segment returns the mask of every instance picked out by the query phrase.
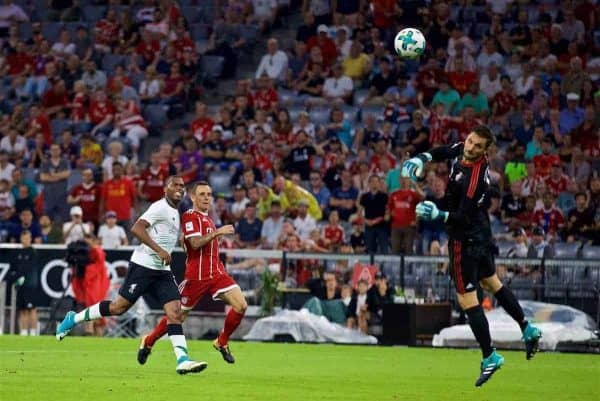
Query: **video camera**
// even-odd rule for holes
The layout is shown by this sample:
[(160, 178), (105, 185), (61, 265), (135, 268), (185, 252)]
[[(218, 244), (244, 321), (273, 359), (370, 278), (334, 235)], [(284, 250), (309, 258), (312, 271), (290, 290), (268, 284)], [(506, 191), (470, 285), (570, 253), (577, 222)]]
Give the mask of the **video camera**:
[(90, 256), (90, 246), (86, 241), (82, 240), (78, 240), (71, 243), (67, 246), (66, 254), (65, 258), (70, 267), (75, 268), (75, 273), (77, 277), (83, 277), (85, 273), (85, 268), (89, 265), (91, 261)]

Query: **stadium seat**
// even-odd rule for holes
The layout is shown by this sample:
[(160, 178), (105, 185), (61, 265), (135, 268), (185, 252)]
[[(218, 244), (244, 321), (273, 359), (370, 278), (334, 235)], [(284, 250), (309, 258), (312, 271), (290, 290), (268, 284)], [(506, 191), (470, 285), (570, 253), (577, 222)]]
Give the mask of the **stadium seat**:
[(52, 133), (55, 137), (62, 134), (63, 131), (72, 128), (72, 121), (70, 120), (58, 119), (53, 119), (50, 124)]
[(106, 53), (102, 59), (101, 69), (106, 73), (107, 76), (111, 76), (115, 69), (119, 65), (124, 65), (126, 61), (126, 56), (114, 54)]
[(293, 122), (296, 122), (300, 113), (300, 112), (305, 111), (305, 107), (304, 107), (300, 105), (293, 105), (289, 107), (290, 120)]
[(582, 244), (576, 241), (575, 243), (556, 243), (554, 246), (555, 254), (555, 258), (570, 258), (574, 259), (578, 257), (578, 253)]
[(312, 109), (309, 113), (310, 121), (317, 126), (321, 126), (325, 125), (329, 122), (331, 110), (328, 108), (321, 107), (317, 107)]
[(360, 110), (359, 108), (354, 106), (345, 105), (342, 107), (344, 114), (344, 119), (354, 124), (357, 122)]
[(206, 40), (209, 38), (210, 34), (210, 25), (200, 23), (196, 23), (191, 26), (191, 36), (194, 41), (202, 40)]
[(82, 182), (82, 175), (80, 170), (76, 169), (72, 169), (67, 182), (67, 186), (68, 190), (69, 190), (78, 185)]
[(201, 21), (202, 17), (202, 9), (197, 6), (183, 6), (181, 9), (182, 14), (185, 18), (188, 24), (191, 25), (195, 24)]
[(85, 20), (93, 24), (97, 22), (105, 16), (107, 10), (108, 9), (104, 6), (85, 5), (82, 10), (82, 13)]
[(204, 78), (209, 79), (215, 79), (221, 76), (222, 71), (225, 60), (222, 56), (218, 56), (205, 55), (201, 57), (200, 67)]
[(582, 250), (582, 257), (585, 259), (596, 259), (600, 260), (600, 246), (585, 246)]
[(21, 23), (23, 24), (19, 24), (19, 37), (23, 40), (27, 40), (31, 38), (32, 34), (32, 27), (31, 23)]
[(165, 125), (168, 121), (167, 114), (165, 108), (165, 106), (161, 105), (146, 105), (143, 111), (143, 115), (145, 119), (149, 122), (152, 129), (154, 130), (158, 130)]
[(63, 28), (63, 24), (56, 22), (46, 22), (42, 24), (42, 33), (45, 39), (46, 39), (52, 44), (58, 41), (61, 29)]
[(232, 192), (231, 189), (231, 177), (228, 171), (221, 170), (217, 170), (210, 173), (208, 179), (209, 183), (211, 186), (214, 194), (223, 193), (227, 196), (230, 196)]
[(285, 89), (277, 89), (279, 100), (285, 105), (293, 104), (298, 97), (296, 93), (296, 91)]

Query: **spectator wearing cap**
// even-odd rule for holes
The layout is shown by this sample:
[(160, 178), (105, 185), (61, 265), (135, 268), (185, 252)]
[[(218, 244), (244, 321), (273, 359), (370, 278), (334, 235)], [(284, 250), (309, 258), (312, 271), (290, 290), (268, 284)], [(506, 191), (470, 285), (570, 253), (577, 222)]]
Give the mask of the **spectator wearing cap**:
[(578, 94), (571, 92), (566, 95), (567, 101), (567, 107), (560, 112), (559, 122), (559, 126), (560, 134), (564, 136), (565, 135), (570, 133), (582, 124), (584, 120), (584, 110), (577, 106), (580, 98)]
[(113, 169), (113, 178), (104, 182), (102, 190), (102, 195), (99, 208), (101, 214), (111, 210), (116, 212), (117, 216), (118, 224), (128, 228), (132, 217), (132, 210), (136, 205), (137, 196), (135, 186), (132, 180), (124, 176), (124, 168), (122, 164), (118, 162), (114, 162), (112, 167)]
[(540, 227), (533, 227), (532, 233), (531, 242), (528, 249), (527, 258), (544, 258), (546, 259), (554, 257), (554, 247), (546, 241), (545, 237), (546, 237), (544, 229)]
[(64, 223), (62, 228), (64, 240), (67, 245), (73, 242), (77, 241), (82, 240), (88, 235), (92, 234), (94, 229), (92, 225), (88, 223), (83, 221), (83, 215), (82, 208), (78, 206), (73, 206), (70, 211), (71, 221)]
[(331, 66), (337, 58), (337, 51), (334, 41), (328, 37), (329, 30), (326, 24), (322, 24), (317, 27), (317, 34), (309, 39), (307, 42), (307, 51), (310, 52), (313, 47), (319, 47), (321, 51), (323, 59), (324, 66), (327, 67)]
[(348, 55), (343, 58), (342, 64), (344, 71), (344, 75), (350, 77), (354, 82), (354, 86), (359, 87), (361, 86), (363, 81), (368, 77), (371, 67), (371, 61), (368, 55), (363, 52), (363, 45), (355, 39), (350, 46)]
[(100, 198), (102, 193), (102, 188), (101, 184), (96, 184), (94, 180), (93, 170), (87, 168), (82, 171), (82, 182), (71, 189), (67, 198), (67, 204), (78, 206), (82, 209), (82, 217), (84, 222), (91, 222), (97, 228), (100, 220), (99, 211)]
[(250, 202), (246, 207), (243, 217), (235, 224), (236, 230), (236, 235), (235, 242), (238, 247), (243, 248), (256, 248), (260, 245), (262, 228), (262, 222), (256, 217), (256, 204)]
[(288, 58), (285, 52), (279, 50), (279, 45), (276, 38), (270, 38), (267, 42), (267, 53), (262, 58), (256, 71), (255, 78), (258, 79), (265, 73), (272, 79), (279, 83), (284, 81), (288, 66)]
[(369, 179), (369, 190), (361, 195), (358, 203), (360, 207), (359, 214), (364, 215), (365, 229), (364, 233), (366, 246), (366, 252), (374, 254), (387, 254), (389, 251), (389, 225), (385, 218), (388, 201), (388, 195), (382, 191), (382, 183), (380, 177), (373, 175)]
[(42, 165), (40, 169), (40, 180), (44, 185), (43, 191), (44, 201), (44, 213), (49, 215), (54, 218), (61, 220), (66, 218), (68, 204), (64, 201), (67, 197), (67, 187), (68, 179), (71, 173), (69, 163), (62, 155), (60, 145), (54, 143), (50, 148), (50, 156)]
[(101, 246), (105, 249), (113, 249), (128, 245), (128, 240), (124, 228), (118, 225), (117, 224), (117, 214), (113, 211), (108, 211), (105, 215), (105, 223), (100, 226), (98, 233), (98, 237), (101, 242)]

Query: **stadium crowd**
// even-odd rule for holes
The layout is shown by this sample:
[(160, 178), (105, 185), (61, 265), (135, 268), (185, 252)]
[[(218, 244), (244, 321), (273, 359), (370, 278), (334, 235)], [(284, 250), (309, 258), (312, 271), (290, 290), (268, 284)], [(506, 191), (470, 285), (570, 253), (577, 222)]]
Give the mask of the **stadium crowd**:
[[(275, 0), (183, 1), (103, 2), (49, 1), (47, 7), (34, 7), (38, 2), (4, 0), (0, 8), (0, 114), (0, 241), (18, 242), (22, 231), (31, 231), (34, 243), (69, 243), (94, 232), (106, 248), (128, 244), (128, 229), (142, 208), (161, 197), (166, 176), (180, 173), (188, 184), (206, 177), (216, 193), (212, 215), (217, 225), (235, 223), (236, 235), (224, 246), (298, 251), (360, 253), (447, 254), (443, 223), (417, 223), (413, 207), (425, 198), (441, 204), (450, 165), (430, 164), (424, 182), (417, 186), (398, 174), (402, 161), (433, 146), (460, 141), (478, 124), (489, 124), (498, 140), (489, 153), (489, 177), (495, 188), (489, 213), (495, 238), (512, 243), (511, 255), (544, 257), (556, 241), (600, 245), (600, 47), (599, 12), (593, 1), (417, 1), (305, 0), (302, 4)], [(221, 79), (233, 78), (250, 42), (249, 29), (266, 35), (298, 6), (304, 18), (294, 38), (272, 36), (252, 78), (238, 79), (236, 87), (217, 108), (202, 101), (208, 61), (222, 60)], [(421, 29), (428, 40), (426, 54), (419, 60), (402, 60), (394, 54), (394, 34), (407, 25)], [(160, 147), (142, 153), (148, 135), (161, 137)], [(168, 128), (179, 132), (174, 142), (161, 134)], [(310, 272), (296, 277), (299, 286), (311, 277)], [(166, 116), (157, 124), (156, 113)]]

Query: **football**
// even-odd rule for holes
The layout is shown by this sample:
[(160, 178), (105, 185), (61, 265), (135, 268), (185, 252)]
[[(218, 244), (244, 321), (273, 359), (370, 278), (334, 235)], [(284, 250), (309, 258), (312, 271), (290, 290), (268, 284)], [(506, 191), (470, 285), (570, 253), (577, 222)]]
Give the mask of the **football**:
[(424, 53), (426, 45), (426, 41), (424, 36), (420, 30), (413, 28), (405, 28), (396, 35), (394, 43), (396, 53), (401, 57), (409, 59), (416, 59)]

